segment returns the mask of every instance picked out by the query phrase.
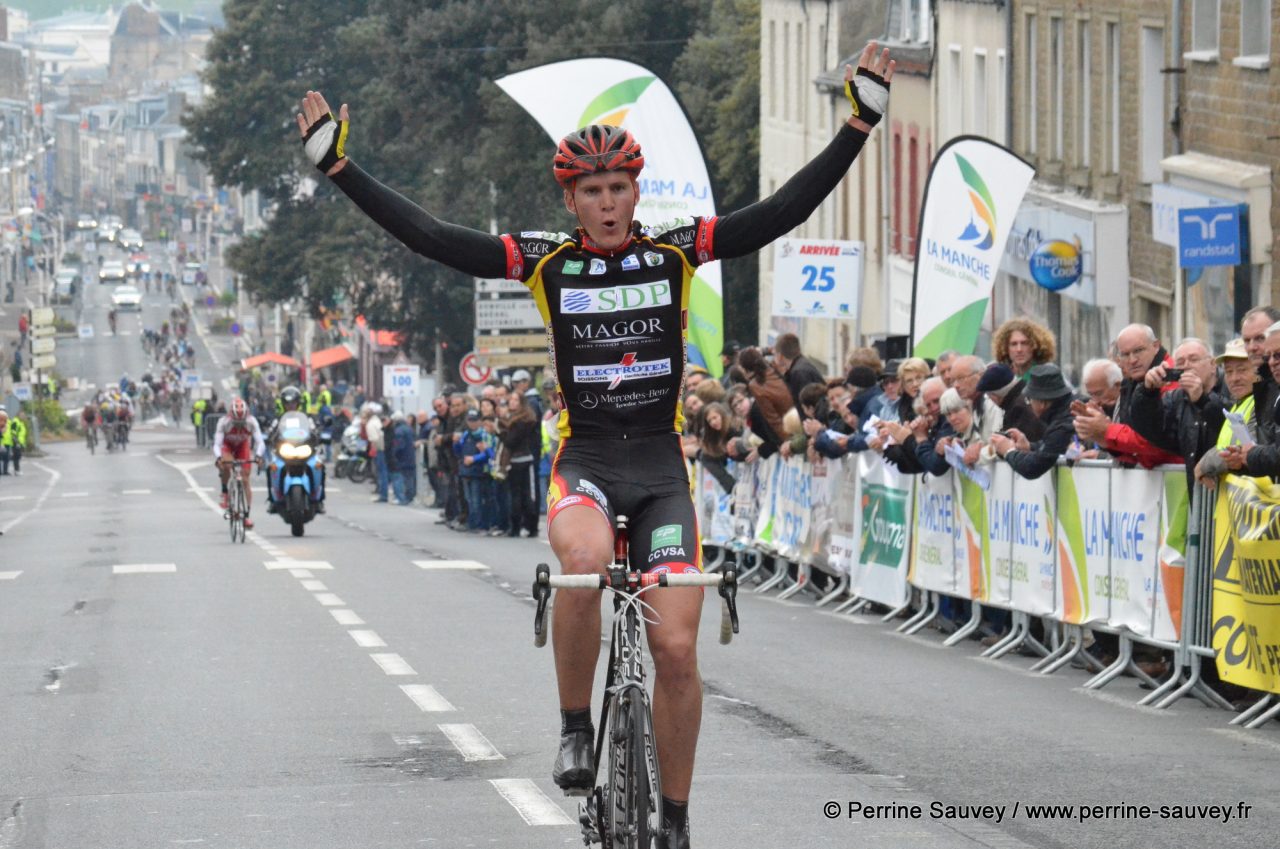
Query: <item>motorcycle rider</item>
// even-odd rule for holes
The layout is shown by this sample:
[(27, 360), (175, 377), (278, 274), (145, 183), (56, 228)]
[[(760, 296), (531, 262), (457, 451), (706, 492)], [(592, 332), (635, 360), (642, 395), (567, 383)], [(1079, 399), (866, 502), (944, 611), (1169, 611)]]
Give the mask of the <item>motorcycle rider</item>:
[[(303, 405), (303, 393), (295, 386), (286, 386), (280, 393), (276, 400), (277, 416), (266, 441), (272, 452), (272, 462), (267, 466), (268, 484), (267, 493), (268, 501), (267, 512), (273, 514), (278, 512), (280, 503), (276, 497), (279, 477), (283, 471), (283, 460), (275, 454), (275, 446), (279, 433), (280, 423), (286, 413), (293, 412), (301, 412), (306, 415)], [(325, 470), (322, 464), (317, 464), (317, 470), (320, 476), (318, 491), (319, 497), (315, 499), (316, 513), (324, 513)], [(314, 452), (317, 446), (318, 436), (314, 421), (308, 415), (308, 420), (311, 424), (311, 435), (309, 442)]]

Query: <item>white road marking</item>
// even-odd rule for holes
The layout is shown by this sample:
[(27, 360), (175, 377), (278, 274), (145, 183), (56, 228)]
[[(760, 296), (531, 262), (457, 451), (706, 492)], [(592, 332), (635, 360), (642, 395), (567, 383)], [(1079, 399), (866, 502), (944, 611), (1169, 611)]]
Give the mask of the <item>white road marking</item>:
[(436, 691), (434, 687), (427, 685), (414, 684), (399, 686), (411, 700), (424, 712), (451, 712), (457, 710), (453, 705)]
[(329, 485), (325, 486), (326, 493), (341, 493), (344, 491), (342, 488)]
[(334, 617), (338, 624), (346, 626), (366, 624), (362, 618), (358, 616), (355, 612), (348, 609), (341, 609), (339, 610), (331, 610), (330, 613)]
[(176, 564), (170, 563), (159, 563), (155, 564), (122, 564), (113, 566), (113, 574), (169, 573), (176, 572)]
[(431, 571), (442, 570), (488, 571), (490, 567), (477, 561), (469, 560), (414, 560), (414, 564), (421, 569)]
[(314, 592), (322, 592), (327, 591), (327, 587), (322, 581), (316, 580), (302, 580), (301, 583), (302, 587), (306, 590)]
[(13, 580), (22, 574), (22, 570), (16, 571), (8, 571), (0, 572), (0, 580)]
[(148, 495), (152, 494), (152, 489), (131, 489), (129, 490), (122, 490), (121, 495)]
[(501, 760), (506, 759), (481, 732), (472, 724), (443, 724), (437, 726), (445, 735), (460, 753), (466, 761)]
[(333, 568), (329, 562), (323, 561), (300, 561), (288, 559), (278, 559), (274, 561), (265, 561), (264, 566), (269, 570), (289, 570), (297, 568), (303, 568), (313, 570), (332, 570)]
[(491, 779), (490, 782), (506, 801), (511, 804), (529, 826), (559, 826), (575, 824), (573, 820), (530, 779)]
[(60, 494), (63, 499), (69, 498), (79, 498), (88, 497), (90, 493), (86, 492), (68, 492)]
[(387, 645), (377, 633), (371, 630), (353, 630), (348, 632), (359, 647), (366, 648), (381, 648)]
[(308, 579), (313, 577), (313, 573), (309, 569), (296, 568), (294, 569), (289, 569), (291, 576), (300, 579)]
[(344, 606), (346, 603), (335, 594), (331, 593), (316, 593), (314, 596), (318, 602), (324, 606), (335, 607)]
[(400, 655), (393, 653), (373, 653), (369, 656), (380, 666), (387, 675), (413, 675), (417, 674), (412, 668)]
[(8, 502), (25, 500), (28, 497), (25, 495), (10, 495), (8, 496), (0, 496), (0, 502)]

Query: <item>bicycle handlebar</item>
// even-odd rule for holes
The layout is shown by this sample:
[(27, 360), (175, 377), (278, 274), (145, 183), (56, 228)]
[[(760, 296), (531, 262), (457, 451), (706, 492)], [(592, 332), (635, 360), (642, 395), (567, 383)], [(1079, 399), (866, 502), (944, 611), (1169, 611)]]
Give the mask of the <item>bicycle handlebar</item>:
[(534, 626), (536, 646), (541, 647), (546, 641), (545, 617), (551, 589), (605, 590), (612, 589), (635, 592), (655, 587), (717, 587), (722, 600), (721, 644), (729, 644), (733, 634), (739, 633), (739, 620), (736, 606), (737, 574), (733, 569), (714, 574), (642, 573), (613, 570), (601, 574), (585, 575), (551, 575), (549, 565), (538, 563), (532, 594), (537, 605)]

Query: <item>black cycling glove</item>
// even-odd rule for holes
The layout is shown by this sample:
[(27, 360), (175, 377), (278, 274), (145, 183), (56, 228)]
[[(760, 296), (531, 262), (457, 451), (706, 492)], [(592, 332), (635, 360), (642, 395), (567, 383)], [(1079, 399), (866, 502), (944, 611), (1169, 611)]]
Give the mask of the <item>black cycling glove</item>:
[(853, 116), (874, 127), (880, 120), (887, 108), (890, 84), (883, 77), (864, 68), (859, 67), (855, 72), (853, 78), (845, 83), (845, 92), (852, 105)]
[(307, 156), (320, 171), (327, 173), (333, 166), (346, 157), (345, 148), (349, 126), (349, 121), (337, 121), (331, 113), (315, 123), (307, 132), (302, 139)]

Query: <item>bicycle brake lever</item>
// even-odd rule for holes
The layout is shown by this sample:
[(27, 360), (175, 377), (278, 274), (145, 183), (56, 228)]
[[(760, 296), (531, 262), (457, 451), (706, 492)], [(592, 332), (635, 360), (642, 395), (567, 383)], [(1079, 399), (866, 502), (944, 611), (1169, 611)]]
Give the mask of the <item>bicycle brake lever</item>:
[(535, 645), (540, 647), (545, 644), (546, 639), (545, 630), (545, 616), (550, 595), (550, 589), (548, 585), (550, 570), (548, 564), (537, 564), (535, 579), (532, 590), (532, 595), (537, 604), (535, 615), (534, 629), (535, 635)]
[(731, 569), (724, 572), (722, 582), (719, 588), (719, 593), (726, 603), (730, 614), (732, 633), (739, 634), (739, 622), (736, 604), (737, 580), (736, 570)]

